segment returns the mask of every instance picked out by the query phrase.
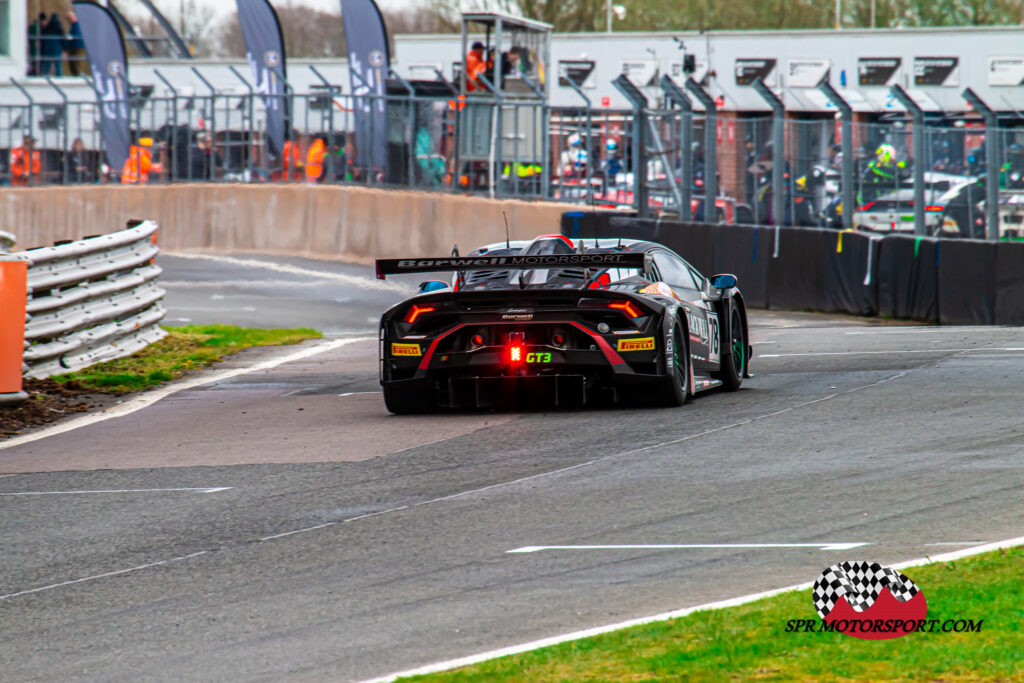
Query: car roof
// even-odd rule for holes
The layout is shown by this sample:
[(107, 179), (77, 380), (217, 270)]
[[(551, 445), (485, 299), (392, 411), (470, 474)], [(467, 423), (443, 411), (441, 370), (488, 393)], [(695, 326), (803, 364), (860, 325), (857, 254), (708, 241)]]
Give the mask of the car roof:
[[(577, 240), (582, 241), (586, 252), (609, 249), (621, 247), (629, 251), (638, 251), (645, 252), (655, 248), (664, 248), (672, 251), (668, 247), (652, 242), (641, 240), (621, 238), (590, 238), (584, 237), (575, 239), (567, 238), (575, 245)], [(476, 254), (508, 249), (517, 250), (525, 249), (535, 240), (514, 240), (507, 243), (503, 241), (481, 246), (472, 252)]]

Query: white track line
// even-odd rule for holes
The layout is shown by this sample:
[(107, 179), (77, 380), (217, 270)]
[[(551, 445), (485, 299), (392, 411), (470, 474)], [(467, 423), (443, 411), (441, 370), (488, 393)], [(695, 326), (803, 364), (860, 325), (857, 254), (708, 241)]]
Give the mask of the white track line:
[(143, 409), (164, 398), (179, 392), (255, 372), (270, 370), (283, 364), (301, 360), (354, 343), (364, 341), (375, 341), (376, 337), (357, 337), (326, 341), (303, 348), (295, 352), (246, 367), (221, 371), (171, 383), (140, 395), (123, 403), (99, 413), (89, 414), (70, 420), (36, 432), (16, 437), (0, 442), (0, 450), (11, 448), (115, 418), (125, 416)]
[(207, 488), (161, 488), (139, 489), (109, 490), (80, 490), (58, 491), (18, 492), (10, 492), (0, 493), (0, 496), (31, 496), (54, 495), (99, 494), (137, 493), (160, 492), (190, 492), (213, 493), (232, 489), (232, 487), (209, 487)]
[(866, 542), (847, 542), (843, 543), (729, 543), (707, 544), (645, 544), (623, 545), (560, 545), (526, 546), (506, 551), (507, 554), (526, 554), (549, 550), (646, 550), (691, 549), (775, 549), (798, 548), (817, 548), (824, 551), (848, 550), (871, 544)]
[[(681, 609), (654, 615), (554, 636), (509, 647), (489, 651), (461, 658), (444, 661), (368, 680), (362, 683), (390, 683), (399, 678), (441, 672), (463, 667), (498, 658), (598, 635), (625, 628), (683, 617), (698, 611), (716, 610), (741, 605), (788, 592), (813, 588), (813, 582), (803, 583)], [(895, 564), (887, 565), (897, 569), (902, 569), (934, 563), (951, 561), (996, 550), (1024, 545), (1024, 536), (931, 557), (919, 558)]]
[(3, 600), (19, 596), (35, 593), (66, 586), (134, 572), (149, 568), (175, 563), (206, 554), (209, 551), (198, 552), (174, 558), (145, 564), (134, 567), (76, 579), (54, 584), (21, 591), (0, 596), (0, 600)]
[(368, 277), (326, 271), (314, 270), (292, 265), (265, 261), (207, 254), (172, 252), (166, 252), (169, 256), (186, 259), (207, 260), (242, 267), (263, 269), (275, 272), (315, 278), (321, 280), (327, 280), (355, 286), (365, 290), (376, 290), (403, 293), (407, 292), (410, 288), (396, 282), (390, 282)]
[(769, 354), (759, 354), (755, 357), (759, 359), (768, 358), (793, 357), (826, 356), (869, 355), (876, 355), (880, 354), (891, 355), (927, 353), (962, 353), (985, 352), (1024, 352), (1024, 347), (980, 347), (978, 348), (940, 349), (877, 351), (816, 352)]

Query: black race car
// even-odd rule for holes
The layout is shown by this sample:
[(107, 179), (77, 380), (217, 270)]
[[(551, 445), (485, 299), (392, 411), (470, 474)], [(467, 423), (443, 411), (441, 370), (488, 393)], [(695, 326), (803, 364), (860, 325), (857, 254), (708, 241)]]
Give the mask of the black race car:
[(452, 286), (442, 281), (423, 282), (419, 294), (391, 308), (382, 316), (380, 328), (380, 378), (387, 408), (394, 413), (413, 413), (445, 408), (564, 406), (632, 400), (678, 406), (691, 394), (719, 386), (735, 391), (749, 374), (750, 350), (745, 304), (733, 275), (718, 275), (707, 280), (689, 263), (662, 245), (650, 242), (610, 239), (573, 242), (564, 236), (547, 235), (530, 242), (507, 242), (482, 248), (464, 257), (377, 260), (377, 277), (403, 273), (456, 272)]

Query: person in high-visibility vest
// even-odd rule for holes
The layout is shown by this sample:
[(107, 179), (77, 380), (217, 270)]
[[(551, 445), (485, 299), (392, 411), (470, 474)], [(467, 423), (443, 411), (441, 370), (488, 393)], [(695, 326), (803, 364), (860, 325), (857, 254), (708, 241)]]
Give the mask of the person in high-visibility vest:
[(41, 171), (41, 161), (40, 152), (34, 148), (35, 139), (29, 135), (24, 135), (22, 146), (13, 148), (10, 153), (11, 185), (20, 186), (25, 186), (29, 184), (31, 178), (38, 178)]
[(315, 184), (321, 181), (324, 175), (324, 161), (327, 151), (326, 146), (322, 139), (316, 138), (309, 147), (306, 158), (305, 174), (306, 182)]
[(282, 169), (281, 180), (286, 181), (303, 179), (304, 175), (304, 167), (301, 141), (306, 136), (301, 136), (298, 142), (292, 139), (286, 140), (283, 147), (282, 160)]
[(121, 178), (122, 184), (140, 184), (149, 182), (151, 172), (160, 171), (160, 165), (152, 161), (153, 138), (144, 137), (139, 139), (137, 145), (132, 145), (124, 165)]

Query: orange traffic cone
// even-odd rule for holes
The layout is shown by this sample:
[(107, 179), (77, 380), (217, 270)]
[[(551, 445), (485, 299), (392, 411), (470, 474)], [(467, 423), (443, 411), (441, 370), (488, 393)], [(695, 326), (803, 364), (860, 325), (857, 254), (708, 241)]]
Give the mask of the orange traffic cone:
[(24, 401), (29, 397), (22, 389), (22, 374), (27, 296), (27, 276), (28, 262), (7, 256), (0, 256), (0, 405)]

